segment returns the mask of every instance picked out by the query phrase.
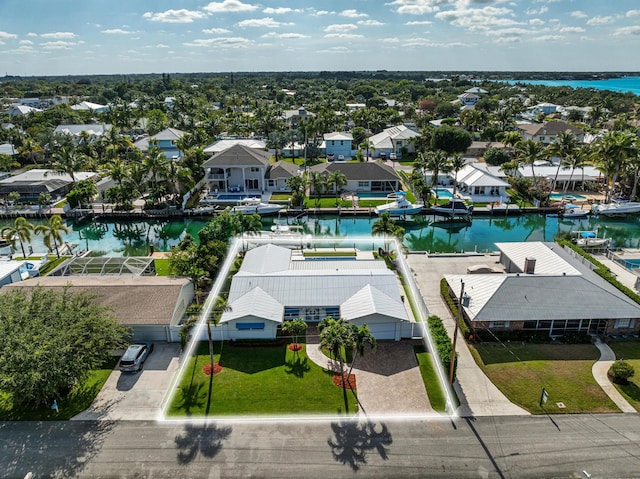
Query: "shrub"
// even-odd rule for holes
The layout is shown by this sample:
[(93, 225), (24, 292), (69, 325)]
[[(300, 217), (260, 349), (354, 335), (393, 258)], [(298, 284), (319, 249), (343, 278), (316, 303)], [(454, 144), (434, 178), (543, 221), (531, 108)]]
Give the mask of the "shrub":
[[(442, 278), (440, 284), (441, 296), (445, 301), (450, 311), (453, 316), (457, 321), (459, 311), (458, 313), (457, 301), (452, 298), (450, 293), (448, 284), (446, 279)], [(466, 339), (469, 339), (471, 335), (471, 330), (466, 322), (463, 317), (459, 322), (458, 326), (459, 326), (461, 332)]]
[(609, 376), (615, 383), (620, 384), (627, 384), (629, 379), (634, 376), (635, 372), (634, 367), (629, 363), (622, 360), (618, 360), (613, 363), (608, 372)]
[[(452, 343), (444, 326), (441, 319), (438, 316), (432, 315), (427, 318), (428, 327), (430, 331), (441, 362), (446, 371), (449, 371), (452, 351)], [(454, 376), (455, 374), (456, 363), (454, 365)], [(456, 362), (457, 364), (457, 353), (456, 355)]]

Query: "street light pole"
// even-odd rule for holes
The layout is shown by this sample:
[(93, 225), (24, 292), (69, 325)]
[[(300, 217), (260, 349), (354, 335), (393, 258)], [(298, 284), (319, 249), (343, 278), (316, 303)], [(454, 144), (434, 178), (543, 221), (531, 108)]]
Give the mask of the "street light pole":
[(456, 346), (459, 326), (459, 322), (462, 318), (462, 303), (464, 292), (464, 283), (461, 279), (461, 288), (458, 305), (458, 309), (457, 314), (455, 319), (455, 323), (452, 346), (452, 350), (450, 358), (449, 375), (449, 382), (451, 386), (453, 383), (454, 370), (456, 354)]

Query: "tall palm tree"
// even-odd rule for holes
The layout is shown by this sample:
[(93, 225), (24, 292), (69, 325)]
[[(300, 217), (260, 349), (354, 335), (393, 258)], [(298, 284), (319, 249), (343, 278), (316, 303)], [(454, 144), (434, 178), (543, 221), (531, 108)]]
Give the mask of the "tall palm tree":
[(567, 191), (570, 183), (571, 183), (573, 176), (575, 170), (579, 168), (582, 170), (582, 181), (581, 183), (584, 187), (584, 168), (587, 164), (588, 160), (588, 154), (587, 147), (586, 145), (580, 148), (576, 148), (570, 155), (565, 158), (565, 165), (571, 168), (571, 171), (569, 179), (565, 184), (563, 190), (563, 196)]
[(37, 141), (30, 137), (28, 137), (23, 141), (22, 146), (18, 147), (18, 152), (26, 158), (32, 161), (37, 165), (39, 161), (36, 161), (44, 156), (44, 150), (42, 147)]
[(636, 151), (636, 134), (628, 132), (611, 131), (602, 136), (595, 145), (594, 156), (597, 168), (605, 174), (605, 181), (606, 201), (610, 201), (613, 189), (620, 173), (625, 168), (627, 159), (635, 157)]
[(515, 144), (514, 153), (515, 159), (521, 164), (530, 165), (533, 177), (534, 188), (538, 191), (538, 182), (535, 173), (535, 163), (543, 159), (544, 144), (530, 140), (522, 140)]
[(369, 326), (364, 324), (354, 331), (353, 344), (354, 353), (353, 356), (349, 371), (347, 375), (348, 377), (351, 373), (358, 356), (363, 356), (367, 345), (373, 350), (376, 346), (376, 339), (371, 332)]
[[(432, 187), (436, 188), (438, 184), (438, 178), (440, 173), (446, 173), (451, 171), (451, 164), (445, 151), (439, 150), (427, 152), (425, 156), (426, 162), (426, 168), (432, 172), (432, 179), (431, 183)], [(436, 189), (436, 198), (438, 197)]]
[(189, 169), (184, 167), (179, 161), (168, 161), (164, 172), (164, 176), (169, 186), (169, 190), (173, 193), (173, 202), (175, 203), (180, 193), (180, 184), (187, 189), (192, 188), (195, 183)]
[(49, 219), (49, 225), (44, 225), (46, 224), (36, 226), (34, 230), (36, 234), (43, 233), (43, 240), (45, 245), (49, 251), (55, 250), (57, 257), (60, 258), (59, 247), (63, 242), (62, 233), (68, 234), (70, 230), (64, 223), (61, 216), (56, 214), (51, 216)]
[(339, 361), (341, 378), (342, 378), (342, 386), (345, 391), (345, 407), (348, 407), (346, 399), (346, 390), (344, 387), (344, 365), (345, 361), (344, 352), (352, 346), (355, 332), (353, 328), (358, 328), (354, 325), (350, 325), (342, 318), (337, 319), (330, 317), (326, 317), (317, 325), (320, 332), (320, 345), (328, 350), (334, 358)]
[(338, 197), (342, 189), (348, 182), (346, 175), (340, 170), (336, 170), (330, 174), (327, 180), (327, 185), (334, 188), (335, 196), (335, 202), (336, 208), (339, 204)]
[(458, 172), (463, 169), (466, 164), (465, 159), (457, 152), (451, 159), (450, 163), (451, 169), (454, 173), (454, 183), (453, 194), (455, 197), (457, 186), (457, 180)]
[(373, 223), (371, 232), (373, 236), (383, 236), (385, 244), (385, 250), (388, 251), (388, 244), (389, 246), (388, 237), (396, 237), (400, 239), (404, 236), (405, 229), (397, 225), (388, 212), (384, 212), (377, 221)]
[(370, 139), (365, 139), (359, 146), (359, 148), (366, 151), (366, 158), (365, 162), (369, 160), (369, 154), (371, 150), (372, 154), (376, 149), (373, 143)]
[(148, 155), (143, 161), (143, 166), (150, 178), (151, 190), (154, 200), (161, 196), (161, 192), (159, 186), (160, 179), (162, 178), (166, 171), (168, 166), (168, 160), (165, 155), (157, 146), (152, 146)]
[(27, 257), (24, 242), (31, 242), (31, 234), (34, 229), (34, 225), (26, 220), (24, 217), (19, 217), (15, 219), (14, 226), (5, 226), (0, 231), (0, 236), (11, 245), (12, 250), (16, 250), (16, 242), (19, 242), (22, 250), (23, 256), (26, 260)]
[(311, 171), (308, 178), (308, 183), (314, 193), (315, 197), (315, 205), (317, 209), (319, 206), (320, 197), (327, 183), (326, 176), (318, 171)]
[(68, 174), (71, 178), (74, 187), (76, 183), (75, 173), (85, 168), (89, 162), (89, 158), (85, 155), (79, 153), (70, 147), (63, 147), (61, 150), (53, 154), (52, 157), (51, 169), (58, 174)]
[(560, 169), (565, 165), (567, 157), (568, 157), (574, 152), (578, 145), (578, 141), (575, 135), (569, 132), (562, 132), (557, 135), (556, 141), (547, 147), (548, 153), (552, 156), (557, 156), (559, 160), (555, 175), (551, 187), (551, 191), (555, 190)]

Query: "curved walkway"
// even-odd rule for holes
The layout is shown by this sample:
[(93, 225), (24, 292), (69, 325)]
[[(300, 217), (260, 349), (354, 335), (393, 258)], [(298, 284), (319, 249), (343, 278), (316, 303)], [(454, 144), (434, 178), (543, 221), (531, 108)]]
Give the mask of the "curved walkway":
[(614, 351), (606, 344), (599, 339), (597, 339), (595, 346), (600, 350), (601, 356), (592, 366), (592, 373), (596, 381), (605, 392), (623, 413), (637, 413), (634, 407), (630, 405), (627, 401), (610, 381), (607, 374), (610, 367), (614, 362), (616, 358)]

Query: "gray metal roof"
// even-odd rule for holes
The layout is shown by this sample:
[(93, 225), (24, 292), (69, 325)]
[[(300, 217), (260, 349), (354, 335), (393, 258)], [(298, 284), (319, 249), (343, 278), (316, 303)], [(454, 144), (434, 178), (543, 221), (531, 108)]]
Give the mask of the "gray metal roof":
[(534, 275), (578, 275), (581, 273), (566, 260), (558, 255), (556, 249), (562, 249), (557, 245), (551, 244), (551, 246), (542, 242), (510, 242), (506, 243), (496, 243), (496, 247), (506, 256), (510, 259), (513, 264), (518, 266), (521, 272), (523, 272), (526, 258), (535, 258), (536, 262)]
[(342, 316), (349, 320), (377, 314), (405, 321), (409, 320), (402, 302), (387, 295), (370, 284), (368, 284), (344, 302), (340, 308)]
[(268, 244), (249, 250), (246, 254), (238, 273), (246, 273), (261, 274), (288, 270), (291, 257), (291, 250), (286, 248), (271, 244)]
[(233, 302), (228, 303), (230, 311), (224, 312), (220, 320), (221, 323), (230, 321), (236, 319), (249, 317), (262, 318), (272, 321), (278, 322), (282, 322), (284, 306), (279, 302), (259, 287), (256, 287)]

